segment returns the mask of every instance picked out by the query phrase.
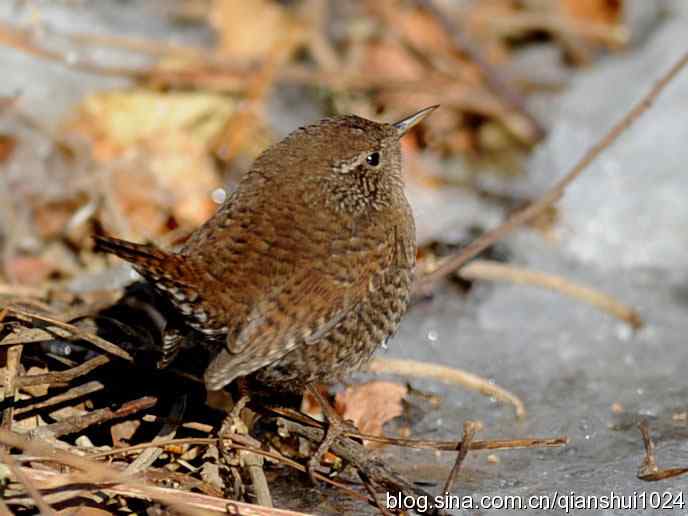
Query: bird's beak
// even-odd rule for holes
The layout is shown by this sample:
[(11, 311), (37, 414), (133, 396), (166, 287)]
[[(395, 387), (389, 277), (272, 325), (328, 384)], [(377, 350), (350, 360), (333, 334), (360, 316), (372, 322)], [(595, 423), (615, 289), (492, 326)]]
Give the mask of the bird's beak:
[(409, 130), (419, 123), (437, 108), (440, 105), (434, 105), (423, 109), (414, 114), (403, 119), (391, 125), (397, 129), (399, 137), (400, 138), (406, 134)]

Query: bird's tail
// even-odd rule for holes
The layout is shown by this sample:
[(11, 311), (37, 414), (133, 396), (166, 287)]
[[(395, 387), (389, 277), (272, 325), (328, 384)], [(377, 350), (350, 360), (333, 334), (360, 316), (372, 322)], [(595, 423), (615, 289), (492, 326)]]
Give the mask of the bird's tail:
[[(184, 315), (193, 317), (194, 306), (198, 304), (201, 300), (193, 280), (194, 276), (192, 266), (181, 256), (164, 251), (153, 245), (135, 243), (111, 237), (94, 236), (95, 245), (94, 251), (113, 254), (132, 264), (137, 271), (152, 284), (155, 289), (165, 294), (165, 298)], [(165, 368), (176, 356), (184, 340), (184, 335), (173, 327), (164, 329), (164, 340), (160, 350), (162, 354), (157, 363), (158, 368)]]
[(161, 276), (166, 275), (170, 259), (174, 256), (150, 244), (139, 244), (111, 237), (99, 236), (94, 236), (95, 245), (93, 251), (113, 254), (132, 264), (144, 274), (151, 273), (156, 276)]
[(94, 251), (113, 254), (132, 264), (140, 274), (163, 290), (175, 290), (181, 288), (185, 289), (192, 288), (194, 275), (188, 263), (180, 256), (164, 251), (153, 245), (135, 243), (111, 237), (99, 236), (94, 236), (95, 244)]

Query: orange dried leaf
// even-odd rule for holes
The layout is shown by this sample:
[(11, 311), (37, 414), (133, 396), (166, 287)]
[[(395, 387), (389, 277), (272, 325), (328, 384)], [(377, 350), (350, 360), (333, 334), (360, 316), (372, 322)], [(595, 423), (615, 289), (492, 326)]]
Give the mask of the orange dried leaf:
[(619, 22), (623, 13), (623, 4), (622, 0), (563, 0), (562, 4), (563, 12), (578, 21), (597, 23), (612, 25)]
[(4, 134), (0, 134), (0, 163), (1, 163), (9, 159), (13, 153), (16, 146), (16, 140), (13, 136)]
[(398, 383), (383, 381), (376, 381), (352, 386), (336, 396), (336, 407), (346, 420), (352, 420), (361, 433), (376, 435), (382, 435), (384, 424), (403, 413), (402, 401), (407, 393), (407, 387)]
[(128, 420), (113, 425), (110, 430), (112, 441), (114, 447), (124, 447), (130, 445), (130, 440), (141, 425), (141, 421), (135, 420)]
[(426, 72), (425, 67), (406, 50), (397, 43), (392, 41), (378, 41), (367, 44), (366, 51), (365, 60), (362, 64), (361, 72), (367, 76), (388, 78), (398, 81), (416, 81), (421, 79)]
[(120, 208), (128, 218), (134, 232), (148, 237), (158, 235), (166, 229), (166, 223), (171, 215), (181, 225), (196, 226), (202, 223), (214, 213), (216, 206), (211, 197), (212, 191), (221, 186), (211, 155), (211, 145), (234, 111), (235, 104), (233, 100), (225, 96), (201, 92), (179, 92), (165, 93), (142, 89), (94, 94), (85, 100), (64, 129), (68, 132), (76, 133), (91, 142), (95, 159), (104, 162), (117, 161), (117, 169), (113, 172), (111, 191)]
[(278, 3), (271, 0), (253, 0), (249, 2), (242, 0), (215, 0), (212, 5), (209, 19), (218, 36), (218, 49), (220, 53), (229, 57), (245, 60), (253, 60), (266, 57), (279, 44), (290, 40), (297, 26), (297, 22), (287, 9)]
[(21, 285), (28, 286), (34, 286), (39, 285), (49, 278), (51, 274), (57, 272), (55, 265), (40, 257), (28, 256), (16, 256), (9, 259), (6, 263), (6, 273), (13, 281)]
[(87, 199), (76, 196), (72, 198), (50, 201), (46, 201), (42, 199), (32, 199), (33, 209), (33, 221), (36, 229), (40, 237), (45, 240), (58, 237), (64, 233), (68, 223), (75, 213), (84, 203)]

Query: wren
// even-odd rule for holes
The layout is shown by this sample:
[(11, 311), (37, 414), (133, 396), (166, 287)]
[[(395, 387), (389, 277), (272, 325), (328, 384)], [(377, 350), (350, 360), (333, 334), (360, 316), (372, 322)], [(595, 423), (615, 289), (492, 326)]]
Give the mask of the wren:
[[(212, 218), (192, 233), (181, 249), (170, 251), (108, 237), (95, 237), (97, 249), (122, 257), (176, 307), (189, 330), (203, 334), (214, 355), (203, 377), (208, 390), (218, 390), (239, 377), (249, 376), (268, 387), (294, 392), (313, 382), (330, 383), (367, 363), (375, 351), (395, 333), (409, 301), (416, 255), (414, 218), (403, 189), (400, 138), (438, 106), (431, 106), (393, 124), (375, 122), (353, 115), (329, 118), (297, 130), (262, 153)], [(165, 336), (163, 366), (172, 359), (184, 335), (173, 331)]]

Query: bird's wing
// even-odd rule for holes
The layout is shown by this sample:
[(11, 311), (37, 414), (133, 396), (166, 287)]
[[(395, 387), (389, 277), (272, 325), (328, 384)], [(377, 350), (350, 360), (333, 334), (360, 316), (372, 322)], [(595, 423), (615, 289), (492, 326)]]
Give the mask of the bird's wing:
[[(311, 267), (305, 267), (291, 275), (284, 283), (254, 304), (249, 311), (249, 315), (236, 330), (228, 334), (227, 345), (212, 361), (205, 374), (206, 387), (216, 391), (240, 376), (244, 376), (276, 361), (299, 345), (309, 345), (323, 338), (352, 312), (356, 311), (374, 285), (376, 275), (388, 250), (382, 245), (373, 255), (347, 256), (334, 257), (328, 264), (327, 272)], [(334, 262), (341, 260), (341, 268)], [(333, 269), (340, 274), (332, 274)]]

